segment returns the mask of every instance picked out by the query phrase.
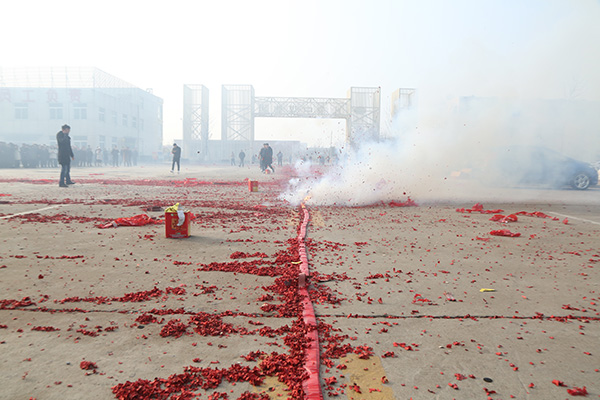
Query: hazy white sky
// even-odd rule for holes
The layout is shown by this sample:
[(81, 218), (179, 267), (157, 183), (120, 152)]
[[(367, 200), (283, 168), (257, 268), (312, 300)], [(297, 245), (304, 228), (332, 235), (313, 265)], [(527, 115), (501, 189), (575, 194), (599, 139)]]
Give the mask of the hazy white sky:
[[(165, 141), (182, 137), (182, 88), (184, 84), (204, 84), (211, 92), (211, 139), (220, 139), (220, 93), (222, 84), (252, 84), (257, 96), (344, 97), (351, 86), (381, 86), (384, 110), (389, 110), (390, 94), (399, 87), (418, 88), (421, 106), (467, 95), (560, 98), (568, 96), (600, 100), (600, 0), (356, 0), (223, 0), (205, 1), (105, 0), (99, 1), (23, 0), (4, 2), (0, 6), (1, 66), (93, 66), (142, 88), (153, 88), (155, 94), (164, 99)], [(290, 121), (279, 138), (298, 140), (312, 135), (314, 142), (329, 143), (331, 133), (341, 136), (344, 126), (337, 121)], [(274, 126), (264, 122), (257, 124), (257, 139), (272, 138)]]

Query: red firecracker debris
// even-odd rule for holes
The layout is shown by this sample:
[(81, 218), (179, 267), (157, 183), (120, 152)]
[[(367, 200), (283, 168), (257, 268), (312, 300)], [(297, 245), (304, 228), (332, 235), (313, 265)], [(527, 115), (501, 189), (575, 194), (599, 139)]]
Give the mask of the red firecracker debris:
[(82, 361), (80, 364), (80, 368), (84, 370), (94, 370), (98, 368), (96, 364), (92, 362), (88, 361)]
[(522, 235), (519, 233), (513, 233), (509, 230), (505, 229), (500, 229), (502, 230), (494, 230), (490, 232), (491, 235), (496, 236), (516, 237), (518, 237)]
[(567, 389), (567, 391), (570, 395), (577, 396), (587, 396), (588, 393), (586, 387), (584, 386), (583, 388), (575, 387), (574, 387), (571, 389)]

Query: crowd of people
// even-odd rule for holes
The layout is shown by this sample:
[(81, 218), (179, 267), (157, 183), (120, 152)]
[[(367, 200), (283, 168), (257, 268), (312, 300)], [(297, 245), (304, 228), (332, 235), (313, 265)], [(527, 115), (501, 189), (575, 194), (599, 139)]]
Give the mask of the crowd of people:
[[(56, 145), (26, 144), (19, 145), (12, 143), (0, 142), (0, 168), (58, 168), (58, 148)], [(122, 166), (133, 166), (137, 165), (138, 159), (138, 151), (125, 147), (119, 150), (116, 145), (110, 150), (98, 147), (92, 150), (91, 146), (81, 147), (74, 145), (72, 148), (74, 155), (72, 165), (77, 167)]]
[[(283, 154), (280, 150), (276, 155), (273, 154), (273, 150), (268, 143), (264, 143), (258, 154), (253, 154), (251, 158), (251, 164), (259, 163), (260, 168), (263, 173), (275, 172), (273, 165), (275, 156), (277, 161), (277, 166), (282, 166), (284, 158)], [(334, 164), (337, 165), (340, 160), (336, 152), (331, 156), (316, 151), (313, 158), (313, 154), (299, 155), (296, 159), (304, 163), (306, 162), (315, 163), (322, 166)], [(236, 156), (234, 152), (231, 153), (230, 158), (230, 165), (242, 167), (245, 165), (245, 153), (242, 149), (237, 157), (240, 162), (236, 161)], [(291, 164), (293, 163), (292, 155), (288, 155), (287, 162)]]

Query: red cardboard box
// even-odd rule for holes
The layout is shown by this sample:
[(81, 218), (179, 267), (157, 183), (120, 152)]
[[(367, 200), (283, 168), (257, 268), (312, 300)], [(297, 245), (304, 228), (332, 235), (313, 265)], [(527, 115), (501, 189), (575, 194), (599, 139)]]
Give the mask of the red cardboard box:
[(248, 181), (248, 185), (250, 193), (251, 192), (258, 192), (258, 181)]
[(191, 230), (191, 220), (190, 211), (184, 212), (185, 218), (184, 222), (181, 226), (177, 226), (179, 221), (178, 214), (174, 212), (165, 212), (165, 218), (166, 238), (186, 238), (190, 236)]

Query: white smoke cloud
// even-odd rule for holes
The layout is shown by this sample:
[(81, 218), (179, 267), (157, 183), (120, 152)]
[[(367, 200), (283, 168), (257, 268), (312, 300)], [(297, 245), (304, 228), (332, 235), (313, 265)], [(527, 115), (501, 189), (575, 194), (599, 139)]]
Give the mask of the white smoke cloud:
[[(327, 205), (361, 205), (392, 201), (403, 201), (410, 197), (417, 202), (468, 198), (502, 200), (505, 192), (494, 187), (498, 182), (488, 169), (494, 160), (507, 146), (520, 145), (544, 146), (583, 161), (592, 162), (600, 160), (600, 116), (597, 112), (600, 92), (600, 58), (597, 44), (600, 39), (600, 4), (596, 1), (582, 1), (559, 15), (554, 15), (555, 7), (548, 7), (545, 12), (553, 17), (554, 25), (536, 25), (535, 11), (526, 7), (520, 9), (519, 28), (505, 32), (506, 41), (501, 44), (486, 41), (482, 21), (473, 21), (481, 30), (481, 36), (464, 36), (463, 41), (449, 42), (442, 48), (432, 41), (429, 48), (418, 49), (420, 56), (430, 61), (423, 69), (414, 71), (412, 79), (419, 94), (418, 117), (402, 114), (394, 120), (384, 143), (361, 143), (359, 149), (345, 149), (340, 155), (340, 162), (321, 177), (311, 176), (311, 172), (301, 171), (282, 198), (297, 204), (310, 194), (310, 204)], [(522, 192), (515, 195), (543, 198), (547, 193)], [(527, 32), (526, 37), (520, 37), (517, 32)], [(530, 160), (518, 160), (525, 166)]]
[[(488, 98), (462, 98), (422, 112), (416, 125), (409, 125), (413, 118), (400, 117), (393, 121), (392, 128), (396, 134), (383, 142), (364, 142), (356, 149), (345, 149), (340, 154), (338, 165), (334, 165), (322, 176), (314, 176), (314, 170), (306, 163), (297, 164), (297, 177), (281, 197), (293, 204), (298, 204), (310, 196), (307, 204), (353, 206), (405, 201), (409, 198), (419, 203), (454, 202), (464, 200), (485, 201), (541, 199), (546, 196), (545, 187), (533, 187), (536, 191), (506, 192), (505, 188), (518, 186), (521, 176), (501, 176), (496, 163), (505, 156), (509, 146), (541, 146), (569, 153), (583, 155), (590, 144), (589, 140), (569, 140), (579, 136), (586, 137), (589, 129), (577, 135), (568, 129), (586, 107), (595, 104), (578, 102)], [(509, 171), (539, 169), (538, 160), (520, 157), (511, 159)], [(598, 116), (590, 116), (589, 122), (600, 122)], [(551, 168), (562, 168), (558, 163)]]

